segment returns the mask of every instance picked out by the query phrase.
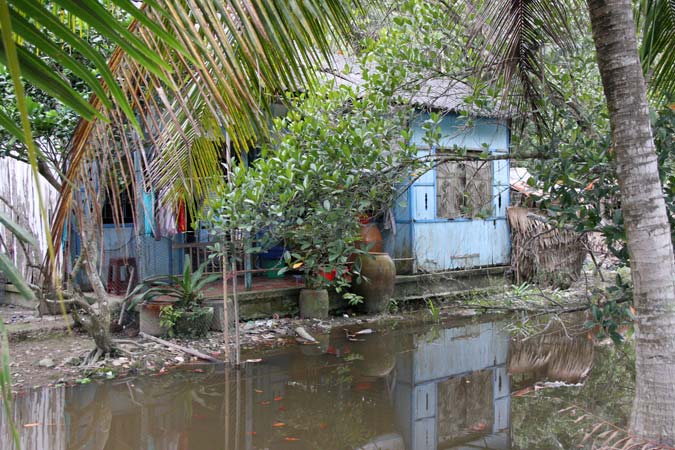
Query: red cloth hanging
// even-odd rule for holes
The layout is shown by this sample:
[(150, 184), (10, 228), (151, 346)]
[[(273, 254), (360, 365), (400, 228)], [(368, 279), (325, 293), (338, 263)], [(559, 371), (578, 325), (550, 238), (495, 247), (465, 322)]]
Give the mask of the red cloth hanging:
[(180, 201), (178, 208), (177, 227), (177, 231), (182, 233), (187, 231), (187, 223), (186, 216), (185, 205), (183, 201)]

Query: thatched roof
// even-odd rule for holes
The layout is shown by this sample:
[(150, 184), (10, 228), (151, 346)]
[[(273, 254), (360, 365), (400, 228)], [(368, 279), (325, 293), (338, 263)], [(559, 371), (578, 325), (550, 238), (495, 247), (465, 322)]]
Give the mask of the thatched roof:
[(561, 287), (566, 287), (577, 278), (581, 270), (587, 253), (585, 236), (570, 230), (556, 228), (547, 223), (546, 220), (530, 209), (518, 207), (512, 207), (507, 209), (507, 217), (511, 228), (512, 244), (511, 266), (515, 274), (515, 282), (533, 281)]
[[(497, 117), (504, 118), (508, 115), (504, 112), (478, 109), (466, 103), (465, 99), (474, 93), (472, 87), (463, 81), (447, 77), (430, 76), (419, 82), (411, 79), (409, 83), (404, 83), (399, 93), (402, 99), (411, 105), (423, 110), (430, 110), (444, 112), (454, 112), (467, 111), (477, 116), (486, 117)], [(355, 58), (340, 54), (334, 54), (331, 59), (330, 64), (326, 64), (322, 69), (323, 77), (334, 80), (337, 85), (348, 85), (358, 87), (365, 85), (363, 69)]]

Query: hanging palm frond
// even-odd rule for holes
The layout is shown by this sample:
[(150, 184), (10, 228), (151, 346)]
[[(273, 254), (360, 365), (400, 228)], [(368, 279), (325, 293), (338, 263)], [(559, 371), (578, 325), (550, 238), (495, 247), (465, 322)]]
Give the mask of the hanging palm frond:
[(640, 50), (641, 61), (648, 81), (651, 93), (660, 98), (672, 97), (675, 93), (675, 0), (641, 0), (640, 7), (639, 21), (642, 25), (642, 44)]
[(454, 2), (450, 7), (465, 19), (460, 22), (469, 24), (469, 47), (474, 48), (480, 57), (474, 58), (476, 62), (474, 68), (477, 74), (502, 91), (504, 96), (503, 102), (506, 107), (515, 106), (518, 111), (529, 110), (538, 125), (545, 125), (540, 109), (540, 102), (544, 91), (557, 91), (556, 87), (550, 82), (542, 54), (546, 51), (547, 46), (554, 45), (563, 51), (568, 51), (574, 47), (571, 28), (574, 22), (570, 17), (570, 11), (577, 4), (576, 0), (557, 1), (535, 0), (491, 0), (479, 2)]
[[(102, 96), (95, 96), (89, 105), (96, 113), (80, 123), (75, 132), (67, 159), (69, 164), (59, 206), (53, 220), (52, 227), (57, 246), (73, 199), (74, 186), (97, 183), (97, 189), (107, 189), (112, 200), (124, 189), (135, 193), (153, 191), (159, 194), (160, 201), (173, 204), (182, 198), (194, 212), (222, 178), (221, 154), (226, 135), (237, 149), (244, 149), (266, 132), (268, 110), (276, 93), (304, 87), (314, 79), (317, 64), (330, 60), (330, 46), (346, 35), (351, 23), (351, 6), (358, 2), (337, 2), (326, 0), (227, 0), (213, 1), (183, 0), (149, 0), (131, 15), (136, 19), (125, 33), (133, 36), (132, 41), (152, 54), (153, 61), (121, 45), (113, 54), (107, 68), (119, 85), (122, 95), (134, 113), (133, 121), (123, 106), (116, 103), (109, 107)], [(114, 0), (120, 8), (128, 7), (128, 1)], [(154, 64), (154, 58), (161, 60), (162, 65)]]

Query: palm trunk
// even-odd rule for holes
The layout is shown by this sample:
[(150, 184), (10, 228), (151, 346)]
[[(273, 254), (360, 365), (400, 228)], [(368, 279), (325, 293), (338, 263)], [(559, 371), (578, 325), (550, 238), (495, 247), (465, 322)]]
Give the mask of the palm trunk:
[(615, 153), (634, 289), (634, 300), (637, 311), (636, 336), (636, 391), (630, 431), (641, 437), (670, 445), (675, 439), (675, 324), (675, 265), (670, 231), (658, 168), (649, 115), (645, 83), (638, 55), (632, 0), (587, 0), (600, 72), (609, 110), (613, 148)]

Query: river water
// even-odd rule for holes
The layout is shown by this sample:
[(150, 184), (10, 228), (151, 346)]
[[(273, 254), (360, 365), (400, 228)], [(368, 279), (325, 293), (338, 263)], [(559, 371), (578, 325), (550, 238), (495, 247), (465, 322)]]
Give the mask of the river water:
[[(391, 323), (375, 328), (373, 333), (350, 337), (341, 329), (321, 337), (318, 345), (296, 345), (266, 354), (262, 361), (235, 371), (212, 365), (189, 365), (163, 375), (93, 383), (75, 387), (46, 388), (31, 391), (15, 398), (13, 415), (19, 431), (23, 449), (58, 450), (91, 449), (181, 450), (186, 449), (365, 449), (557, 449), (578, 448), (585, 431), (604, 418), (622, 426), (628, 418), (632, 394), (631, 349), (595, 345), (586, 334), (571, 337), (565, 328), (525, 340), (513, 339), (510, 321), (482, 319), (442, 323)], [(0, 411), (0, 449), (14, 448), (6, 419)]]

